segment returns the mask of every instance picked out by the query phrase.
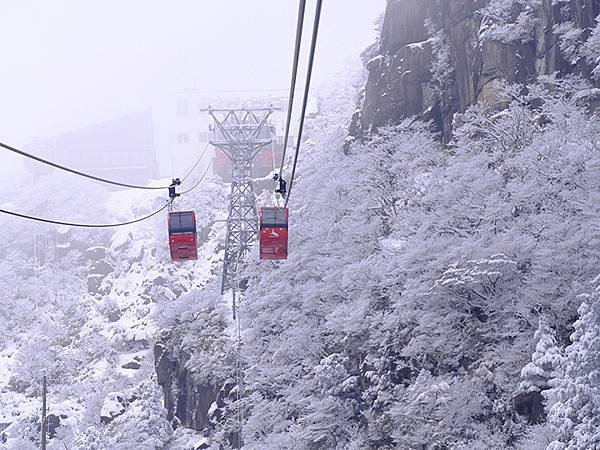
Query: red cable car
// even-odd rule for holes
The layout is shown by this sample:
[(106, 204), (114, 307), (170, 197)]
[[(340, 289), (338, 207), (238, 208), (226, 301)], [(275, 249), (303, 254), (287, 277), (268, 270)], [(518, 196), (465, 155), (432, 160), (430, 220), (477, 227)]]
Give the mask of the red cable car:
[(259, 213), (260, 223), (260, 236), (259, 240), (260, 248), (260, 259), (280, 260), (287, 259), (288, 249), (288, 209), (276, 207), (265, 207), (260, 209)]
[(169, 244), (172, 261), (178, 261), (197, 260), (196, 224), (195, 215), (194, 211), (185, 211), (181, 212), (169, 212), (168, 217)]

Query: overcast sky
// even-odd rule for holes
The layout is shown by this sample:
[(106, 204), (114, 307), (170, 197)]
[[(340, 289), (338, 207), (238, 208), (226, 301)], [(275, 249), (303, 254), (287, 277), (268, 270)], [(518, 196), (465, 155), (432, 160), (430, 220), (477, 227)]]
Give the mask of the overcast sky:
[[(166, 92), (192, 88), (204, 91), (238, 89), (286, 88), (289, 81), (298, 0), (0, 0), (2, 19), (0, 27), (0, 105), (1, 141), (21, 146), (36, 137), (45, 137), (147, 107)], [(385, 6), (385, 0), (325, 0), (315, 75), (317, 83), (331, 76), (351, 57), (356, 57), (374, 38), (374, 22)], [(314, 1), (309, 1), (307, 23), (311, 26)]]

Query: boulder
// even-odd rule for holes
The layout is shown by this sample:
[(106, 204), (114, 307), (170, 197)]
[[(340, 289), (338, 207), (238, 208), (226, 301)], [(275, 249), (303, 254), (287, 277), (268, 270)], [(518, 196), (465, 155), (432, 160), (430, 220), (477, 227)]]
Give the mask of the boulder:
[(88, 248), (85, 251), (85, 257), (90, 260), (93, 261), (99, 261), (105, 258), (107, 253), (107, 249), (105, 247), (101, 246), (96, 246)]
[(129, 361), (121, 366), (122, 368), (127, 369), (137, 370), (141, 368), (141, 364), (137, 361)]
[(124, 394), (119, 392), (110, 392), (106, 397), (103, 403), (100, 414), (100, 420), (102, 424), (107, 424), (113, 421), (117, 417), (121, 415), (125, 412), (129, 402)]

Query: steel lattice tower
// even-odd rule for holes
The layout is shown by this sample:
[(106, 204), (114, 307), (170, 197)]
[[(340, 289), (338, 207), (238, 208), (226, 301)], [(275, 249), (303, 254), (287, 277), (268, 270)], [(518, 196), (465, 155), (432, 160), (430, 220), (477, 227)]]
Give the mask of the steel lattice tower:
[(237, 291), (237, 272), (240, 261), (246, 256), (258, 235), (258, 220), (253, 187), (252, 162), (255, 156), (266, 146), (271, 144), (272, 138), (269, 119), (274, 108), (213, 109), (209, 107), (208, 111), (214, 122), (212, 145), (222, 150), (230, 159), (232, 163), (232, 178), (228, 212), (226, 241), (222, 281), (222, 294), (231, 289)]

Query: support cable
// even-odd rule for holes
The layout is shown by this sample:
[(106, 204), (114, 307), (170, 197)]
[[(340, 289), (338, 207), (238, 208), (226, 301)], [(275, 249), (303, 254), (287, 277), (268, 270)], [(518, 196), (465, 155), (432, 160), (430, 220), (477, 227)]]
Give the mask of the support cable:
[(113, 185), (137, 189), (156, 190), (168, 189), (168, 186), (156, 187), (135, 185), (113, 181), (82, 172), (53, 162), (42, 158), (24, 151), (0, 142), (0, 147), (25, 157), (36, 161), (56, 168), (64, 171), (101, 182)]
[[(89, 224), (69, 222), (50, 219), (32, 216), (3, 209), (0, 208), (0, 213), (26, 219), (46, 223), (76, 227), (91, 228), (108, 228), (124, 226), (144, 221), (153, 217), (172, 205), (175, 197), (169, 199), (165, 205), (159, 209), (143, 217), (129, 221), (111, 224)], [(210, 168), (209, 164), (200, 179), (189, 189), (177, 195), (186, 194), (196, 189), (205, 178)], [(209, 147), (207, 146), (204, 151)]]
[(238, 436), (238, 448), (243, 448), (244, 406), (243, 402), (244, 392), (244, 378), (242, 360), (242, 346), (241, 323), (240, 316), (237, 312), (239, 308), (239, 296), (236, 303), (236, 294), (240, 296), (239, 285), (236, 277), (232, 291), (234, 317), (236, 329), (236, 375), (237, 393), (236, 398), (237, 402)]
[[(168, 189), (170, 186), (161, 186), (157, 187), (153, 186), (146, 186), (136, 185), (114, 181), (93, 175), (59, 164), (53, 162), (6, 144), (0, 142), (0, 147), (30, 159), (79, 176), (87, 178), (104, 183), (127, 188), (149, 190), (161, 190)], [(188, 178), (198, 165), (202, 159), (209, 145), (208, 142), (200, 157), (183, 178), (182, 181)]]
[(287, 190), (287, 194), (285, 200), (284, 208), (287, 207), (292, 188), (296, 170), (298, 158), (301, 142), (307, 106), (311, 80), (318, 35), (322, 4), (322, 0), (317, 0), (310, 51), (304, 94), (299, 126), (296, 146), (291, 176), (289, 182), (289, 186)]
[(187, 179), (193, 172), (195, 170), (202, 160), (210, 144), (208, 141), (205, 147), (200, 156), (195, 163), (186, 174), (181, 179), (181, 183), (184, 183)]
[(204, 172), (198, 181), (190, 188), (180, 193), (184, 195), (194, 190), (205, 178), (210, 168), (210, 163), (206, 168)]
[(46, 223), (76, 227), (91, 228), (109, 228), (129, 225), (147, 220), (165, 210), (172, 204), (173, 200), (171, 198), (164, 206), (150, 214), (140, 218), (126, 222), (107, 224), (88, 224), (68, 222), (49, 219), (32, 216), (11, 211), (3, 209), (0, 209), (0, 213), (1, 213), (17, 217)]
[(292, 70), (292, 74), (288, 102), (288, 106), (282, 154), (279, 176), (281, 176), (284, 166), (288, 142), (294, 99), (295, 94), (298, 68), (302, 37), (305, 12), (306, 0), (300, 0), (299, 5), (297, 21), (294, 55)]

